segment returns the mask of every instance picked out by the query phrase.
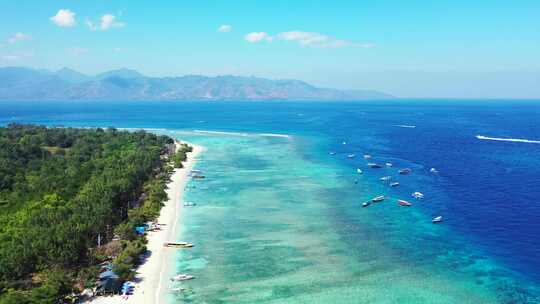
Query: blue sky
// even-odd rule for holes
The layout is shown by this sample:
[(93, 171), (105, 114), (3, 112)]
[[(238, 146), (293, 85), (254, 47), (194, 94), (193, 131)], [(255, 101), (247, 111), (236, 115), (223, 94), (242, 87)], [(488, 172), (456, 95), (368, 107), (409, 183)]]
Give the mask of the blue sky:
[(90, 74), (121, 67), (133, 68), (149, 76), (163, 76), (193, 74), (218, 75), (222, 74), (301, 79), (320, 86), (353, 89), (374, 89), (405, 97), (487, 97), (540, 98), (540, 0), (430, 1), (374, 1), (304, 1), (300, 0), (186, 1), (2, 1), (0, 5), (0, 66), (24, 66), (56, 70), (65, 66)]

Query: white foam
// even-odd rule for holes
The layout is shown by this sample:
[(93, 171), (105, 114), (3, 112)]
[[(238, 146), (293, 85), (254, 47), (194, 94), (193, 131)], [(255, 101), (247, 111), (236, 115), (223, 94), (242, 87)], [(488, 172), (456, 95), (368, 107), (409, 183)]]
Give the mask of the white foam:
[(291, 137), (290, 135), (284, 134), (265, 133), (261, 133), (257, 135), (261, 136), (272, 137), (277, 137), (290, 139)]
[(523, 139), (513, 138), (505, 138), (489, 137), (480, 135), (476, 135), (476, 138), (482, 140), (502, 141), (511, 142), (530, 143), (540, 144), (540, 141), (536, 140)]
[(249, 136), (249, 134), (248, 133), (236, 132), (215, 131), (203, 130), (193, 130), (193, 132), (200, 133), (208, 134), (221, 135), (225, 135), (242, 136)]

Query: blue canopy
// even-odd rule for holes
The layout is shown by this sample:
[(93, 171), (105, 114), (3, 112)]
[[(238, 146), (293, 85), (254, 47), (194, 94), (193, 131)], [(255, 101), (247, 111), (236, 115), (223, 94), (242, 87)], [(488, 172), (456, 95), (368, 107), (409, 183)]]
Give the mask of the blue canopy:
[(108, 279), (110, 278), (115, 279), (119, 278), (113, 271), (109, 270), (104, 272), (103, 272), (99, 274), (99, 279)]

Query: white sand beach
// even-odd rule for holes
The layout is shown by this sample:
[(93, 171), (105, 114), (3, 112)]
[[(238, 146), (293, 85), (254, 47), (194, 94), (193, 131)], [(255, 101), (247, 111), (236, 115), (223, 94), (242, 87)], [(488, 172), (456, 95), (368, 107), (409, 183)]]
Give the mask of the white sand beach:
[(161, 210), (157, 223), (161, 224), (161, 230), (157, 231), (148, 232), (147, 237), (148, 241), (147, 248), (150, 253), (150, 255), (142, 265), (137, 269), (137, 273), (135, 281), (135, 288), (133, 294), (126, 299), (121, 296), (116, 296), (96, 297), (86, 303), (98, 304), (133, 303), (140, 304), (161, 303), (165, 300), (160, 297), (163, 293), (163, 288), (167, 288), (168, 284), (168, 278), (164, 277), (169, 270), (168, 262), (175, 249), (163, 247), (163, 244), (168, 241), (175, 241), (177, 220), (181, 214), (183, 195), (186, 184), (189, 178), (189, 174), (195, 163), (199, 154), (204, 151), (203, 147), (190, 144), (193, 148), (193, 152), (189, 153), (187, 161), (183, 163), (184, 167), (180, 169), (176, 169), (171, 177), (171, 181), (168, 185), (167, 193), (169, 198)]

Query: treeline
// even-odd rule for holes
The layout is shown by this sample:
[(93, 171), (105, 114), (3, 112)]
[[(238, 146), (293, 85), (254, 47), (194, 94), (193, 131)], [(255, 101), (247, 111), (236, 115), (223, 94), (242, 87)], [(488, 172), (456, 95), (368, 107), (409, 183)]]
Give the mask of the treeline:
[[(103, 129), (51, 128), (28, 125), (11, 125), (0, 129), (0, 303), (57, 303), (75, 287), (79, 290), (92, 285), (99, 270), (97, 263), (113, 258), (115, 271), (126, 279), (133, 276), (133, 268), (138, 262), (139, 255), (145, 251), (145, 239), (136, 235), (133, 228), (156, 217), (167, 195), (164, 190), (172, 168), (167, 165), (167, 148), (174, 142), (171, 138), (140, 131), (135, 132), (119, 131), (113, 128)], [(173, 155), (175, 165), (178, 157), (185, 159), (185, 152), (183, 156)], [(98, 247), (98, 240), (103, 246)]]

